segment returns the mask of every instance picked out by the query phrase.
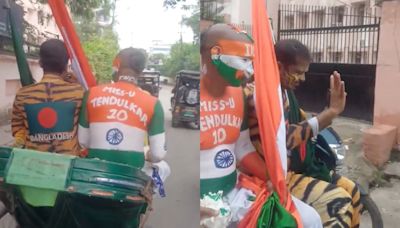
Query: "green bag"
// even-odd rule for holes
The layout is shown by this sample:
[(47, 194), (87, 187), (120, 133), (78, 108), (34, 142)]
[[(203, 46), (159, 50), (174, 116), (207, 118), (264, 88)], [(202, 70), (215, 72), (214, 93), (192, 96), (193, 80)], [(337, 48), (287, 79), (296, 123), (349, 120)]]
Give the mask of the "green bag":
[[(292, 152), (290, 168), (292, 171), (324, 181), (331, 182), (331, 178), (330, 171), (325, 163), (316, 157), (315, 154), (319, 147), (317, 147), (315, 142), (310, 139), (306, 143), (306, 156), (303, 162), (301, 159), (299, 148), (293, 149)], [(296, 124), (301, 123), (302, 119), (298, 102), (293, 91), (291, 90), (287, 90), (288, 97), (290, 109), (288, 114), (289, 124)]]
[(263, 205), (257, 224), (257, 228), (297, 228), (297, 225), (296, 221), (292, 215), (280, 204), (279, 199), (276, 193), (273, 193), (268, 199), (264, 205)]

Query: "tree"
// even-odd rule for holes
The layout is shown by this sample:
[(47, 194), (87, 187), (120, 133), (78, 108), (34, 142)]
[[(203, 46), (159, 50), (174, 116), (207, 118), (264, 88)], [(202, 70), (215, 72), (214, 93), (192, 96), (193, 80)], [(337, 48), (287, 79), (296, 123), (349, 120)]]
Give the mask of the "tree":
[(97, 79), (98, 83), (110, 82), (112, 79), (112, 63), (119, 50), (118, 42), (118, 38), (112, 30), (107, 29), (102, 36), (91, 36), (88, 40), (83, 43), (83, 48), (91, 66), (93, 72)]
[[(79, 16), (83, 17), (88, 20), (90, 20), (94, 18), (95, 14), (94, 9), (98, 9), (100, 8), (106, 11), (103, 11), (108, 15), (110, 14), (111, 10), (115, 9), (115, 1), (113, 0), (64, 0), (68, 6), (74, 16)], [(48, 0), (39, 0), (40, 3), (47, 3)]]
[(189, 17), (185, 17), (182, 19), (182, 23), (191, 28), (193, 32), (194, 35), (193, 40), (194, 38), (194, 43), (198, 44), (199, 43), (200, 25), (200, 9), (199, 4), (190, 7), (194, 9), (192, 15)]
[(182, 43), (178, 42), (171, 47), (170, 57), (166, 59), (164, 67), (164, 71), (166, 76), (171, 77), (175, 76), (178, 71), (182, 70), (190, 70), (199, 71), (200, 67), (200, 60), (199, 45), (195, 44), (187, 43)]

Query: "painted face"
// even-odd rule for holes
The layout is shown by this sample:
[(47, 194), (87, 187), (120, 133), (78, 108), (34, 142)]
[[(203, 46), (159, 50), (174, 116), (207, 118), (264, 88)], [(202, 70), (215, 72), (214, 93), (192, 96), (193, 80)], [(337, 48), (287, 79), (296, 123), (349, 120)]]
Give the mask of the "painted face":
[(253, 63), (254, 52), (254, 48), (253, 44), (244, 42), (229, 40), (220, 40), (217, 45), (211, 48), (211, 54), (212, 62), (216, 67), (218, 71), (225, 80), (232, 86), (239, 87), (244, 77), (250, 78), (254, 74)]
[(282, 85), (288, 89), (294, 89), (298, 87), (301, 82), (305, 81), (305, 73), (308, 72), (309, 64), (308, 62), (303, 61), (299, 61), (298, 64), (285, 67), (284, 68), (284, 76), (283, 80)]

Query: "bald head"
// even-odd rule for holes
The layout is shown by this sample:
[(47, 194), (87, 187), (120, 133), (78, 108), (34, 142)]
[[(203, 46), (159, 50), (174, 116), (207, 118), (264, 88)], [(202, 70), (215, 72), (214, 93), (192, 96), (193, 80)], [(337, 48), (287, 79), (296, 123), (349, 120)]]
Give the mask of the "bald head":
[(225, 24), (215, 24), (203, 32), (202, 31), (201, 38), (201, 53), (203, 53), (211, 48), (217, 44), (219, 40), (227, 40), (238, 41), (248, 43), (252, 43), (251, 39), (245, 34), (238, 31), (233, 27), (229, 25)]

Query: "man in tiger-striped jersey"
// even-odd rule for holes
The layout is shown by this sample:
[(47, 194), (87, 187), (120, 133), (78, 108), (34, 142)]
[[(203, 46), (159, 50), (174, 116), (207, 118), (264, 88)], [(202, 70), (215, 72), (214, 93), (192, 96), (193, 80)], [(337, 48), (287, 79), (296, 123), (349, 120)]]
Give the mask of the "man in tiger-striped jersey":
[[(287, 147), (290, 164), (289, 171), (287, 178), (288, 186), (292, 194), (315, 208), (321, 217), (324, 227), (358, 227), (360, 219), (359, 211), (361, 206), (360, 201), (360, 194), (354, 182), (344, 177), (335, 174), (330, 181), (323, 181), (326, 175), (323, 175), (323, 169), (312, 169), (313, 172), (307, 171), (307, 167), (313, 167), (312, 163), (305, 164), (308, 160), (303, 157), (312, 156), (313, 150), (305, 144), (310, 142), (312, 137), (316, 136), (320, 129), (327, 127), (337, 115), (343, 111), (346, 98), (343, 81), (341, 82), (340, 75), (336, 72), (331, 76), (330, 101), (330, 107), (322, 112), (317, 116), (307, 120), (302, 110), (298, 106), (292, 91), (305, 79), (305, 74), (308, 70), (311, 58), (307, 47), (297, 40), (281, 40), (276, 43), (275, 48), (280, 73), (282, 89), (282, 97), (285, 115), (287, 131)], [(249, 111), (249, 120), (250, 134), (253, 144), (257, 149), (261, 156), (263, 156), (257, 118), (255, 111), (254, 94), (254, 89), (251, 83), (244, 89), (248, 99)], [(295, 121), (291, 119), (299, 118)], [(304, 152), (299, 152), (303, 148)]]
[[(222, 191), (224, 197), (229, 204), (233, 222), (238, 222), (246, 213), (251, 206), (252, 201), (248, 199), (255, 195), (252, 191), (244, 188), (235, 188), (237, 183), (238, 170), (248, 175), (255, 176), (262, 180), (267, 181), (265, 164), (252, 145), (250, 139), (247, 121), (247, 113), (243, 90), (240, 86), (243, 78), (252, 74), (253, 45), (250, 37), (230, 26), (223, 24), (216, 24), (201, 34), (201, 60), (202, 66), (200, 87), (200, 188), (201, 200), (204, 204), (200, 207), (201, 223), (206, 226), (217, 227), (211, 217), (218, 216), (220, 212), (215, 211), (204, 205), (208, 196)], [(320, 219), (314, 209), (294, 198), (294, 202), (298, 208), (303, 222), (304, 227), (322, 227)]]
[[(12, 133), (15, 138), (14, 147), (23, 147), (44, 152), (51, 152), (63, 154), (79, 155), (80, 151), (77, 134), (79, 112), (81, 108), (84, 90), (79, 84), (68, 82), (64, 80), (66, 74), (69, 57), (68, 53), (63, 42), (55, 39), (51, 39), (46, 41), (41, 45), (39, 54), (40, 58), (39, 62), (43, 70), (44, 74), (42, 80), (38, 83), (21, 88), (16, 95), (13, 108), (11, 126), (12, 124)], [(34, 207), (28, 202), (18, 201), (17, 205), (24, 205), (15, 207), (15, 213), (20, 226), (23, 227), (39, 227), (39, 224), (35, 224), (38, 220), (32, 220), (26, 211), (30, 211), (41, 218), (40, 220), (47, 221), (52, 213), (52, 208), (48, 202), (36, 203)], [(37, 189), (25, 188), (21, 191), (24, 195), (37, 194)]]
[(44, 73), (42, 80), (38, 83), (21, 88), (16, 95), (14, 102), (12, 114), (12, 133), (15, 138), (15, 146), (46, 152), (52, 152), (66, 154), (78, 155), (80, 150), (77, 135), (79, 111), (81, 107), (84, 90), (78, 83), (71, 83), (64, 80), (63, 78), (66, 73), (69, 57), (63, 42), (55, 39), (50, 39), (42, 44), (40, 48), (40, 64), (43, 69)]

